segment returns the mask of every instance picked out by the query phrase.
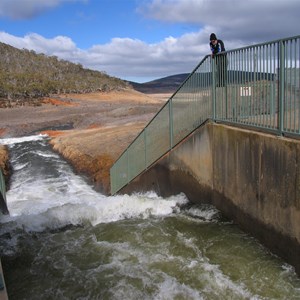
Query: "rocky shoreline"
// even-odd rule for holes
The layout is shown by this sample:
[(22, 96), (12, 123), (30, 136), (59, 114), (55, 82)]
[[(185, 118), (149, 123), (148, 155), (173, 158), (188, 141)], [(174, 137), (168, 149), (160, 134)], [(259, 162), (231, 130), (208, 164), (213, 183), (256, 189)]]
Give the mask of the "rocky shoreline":
[[(29, 107), (0, 108), (0, 138), (23, 136), (41, 133), (49, 135), (51, 144), (54, 150), (64, 157), (74, 168), (77, 173), (84, 175), (92, 182), (97, 190), (108, 195), (110, 191), (110, 184), (109, 171), (114, 162), (163, 105), (170, 95), (164, 94), (154, 95), (144, 94), (131, 89), (126, 89), (116, 92), (100, 93), (59, 95), (44, 99), (42, 106)], [(0, 166), (6, 178), (9, 179), (9, 154), (6, 147), (0, 146)]]

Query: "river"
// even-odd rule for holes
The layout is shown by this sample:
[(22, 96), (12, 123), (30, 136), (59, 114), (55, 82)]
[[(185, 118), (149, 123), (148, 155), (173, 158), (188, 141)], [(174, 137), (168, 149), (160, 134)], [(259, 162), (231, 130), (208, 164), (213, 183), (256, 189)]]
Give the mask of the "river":
[(76, 175), (71, 167), (59, 155), (52, 151), (45, 136), (38, 135), (19, 138), (1, 139), (0, 143), (9, 145), (12, 165), (14, 170), (10, 189), (7, 194), (9, 216), (0, 216), (0, 251), (9, 299), (60, 299), (144, 299), (300, 299), (300, 279), (295, 273), (294, 269), (277, 256), (273, 255), (255, 239), (241, 230), (212, 206), (191, 204), (183, 193), (169, 198), (162, 198), (153, 193), (107, 197), (95, 191), (85, 178)]

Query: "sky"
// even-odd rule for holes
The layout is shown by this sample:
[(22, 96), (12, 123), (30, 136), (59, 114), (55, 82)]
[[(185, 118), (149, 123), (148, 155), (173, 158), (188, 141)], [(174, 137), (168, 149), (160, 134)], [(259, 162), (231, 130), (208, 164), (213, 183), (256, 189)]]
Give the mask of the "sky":
[(190, 73), (209, 52), (209, 36), (213, 31), (225, 44), (226, 51), (254, 44), (295, 36), (300, 34), (299, 24), (300, 0), (137, 0), (0, 0), (0, 42), (5, 43), (20, 49), (28, 49), (40, 53), (81, 64), (86, 68), (101, 71), (118, 78), (138, 82), (145, 82), (172, 75), (183, 73)]

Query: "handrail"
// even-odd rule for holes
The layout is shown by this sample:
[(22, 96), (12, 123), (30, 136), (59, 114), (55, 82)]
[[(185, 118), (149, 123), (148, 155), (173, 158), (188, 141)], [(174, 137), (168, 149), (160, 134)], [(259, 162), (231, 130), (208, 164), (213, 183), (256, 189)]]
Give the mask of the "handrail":
[(231, 124), (251, 127), (281, 135), (288, 134), (300, 136), (300, 36), (296, 36), (227, 51), (212, 59), (210, 55), (205, 56), (165, 104), (121, 155), (111, 168), (111, 194), (114, 194), (149, 167), (208, 119)]

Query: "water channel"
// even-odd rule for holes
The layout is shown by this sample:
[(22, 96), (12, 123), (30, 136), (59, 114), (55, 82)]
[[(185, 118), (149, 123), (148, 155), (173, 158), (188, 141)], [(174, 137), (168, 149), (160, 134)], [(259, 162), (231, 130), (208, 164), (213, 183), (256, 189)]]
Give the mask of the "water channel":
[(88, 181), (74, 173), (72, 168), (57, 154), (53, 152), (47, 141), (47, 137), (37, 135), (21, 138), (1, 139), (0, 143), (9, 145), (13, 170), (11, 187), (7, 194), (7, 199), (10, 216), (0, 216), (0, 253), (4, 270), (9, 299), (123, 299), (280, 299), (300, 299), (300, 279), (295, 273), (292, 267), (266, 249), (255, 239), (224, 218), (216, 208), (206, 205), (192, 205), (183, 194), (164, 199), (153, 193), (107, 197), (95, 191)]

